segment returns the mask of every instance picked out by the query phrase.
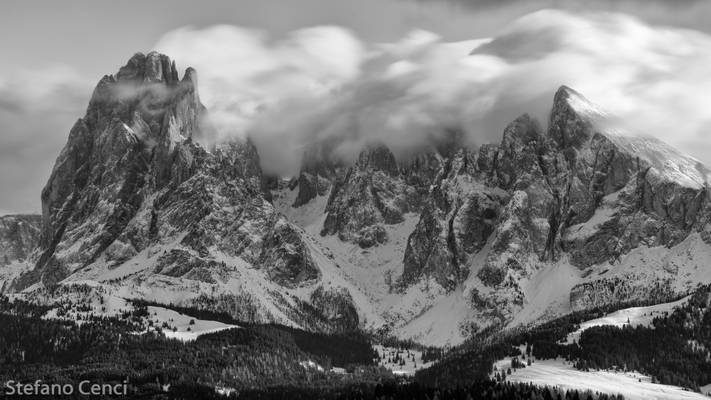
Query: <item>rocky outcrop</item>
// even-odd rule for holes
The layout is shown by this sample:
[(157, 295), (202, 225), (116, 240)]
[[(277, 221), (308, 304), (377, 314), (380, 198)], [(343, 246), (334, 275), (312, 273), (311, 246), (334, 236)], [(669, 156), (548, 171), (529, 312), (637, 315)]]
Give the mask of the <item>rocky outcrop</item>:
[(292, 185), (299, 190), (292, 206), (299, 207), (306, 204), (316, 197), (328, 195), (333, 183), (337, 180), (342, 177), (344, 169), (343, 163), (332, 155), (333, 145), (334, 144), (329, 141), (315, 145), (306, 150), (302, 158), (302, 167), (299, 175)]
[[(96, 87), (86, 113), (74, 125), (42, 194), (42, 228), (30, 217), (0, 218), (0, 248), (6, 257), (3, 266), (23, 261), (12, 276), (0, 273), (1, 291), (54, 285), (64, 280), (93, 280), (140, 297), (179, 291), (181, 299), (218, 306), (241, 318), (290, 324), (328, 332), (348, 331), (361, 326), (360, 316), (386, 322), (423, 315), (435, 302), (461, 288), (467, 303), (468, 333), (489, 324), (505, 325), (530, 301), (530, 285), (540, 270), (568, 262), (588, 275), (594, 266), (609, 262), (612, 270), (620, 258), (641, 246), (673, 247), (694, 233), (711, 244), (711, 207), (707, 185), (711, 170), (653, 139), (627, 136), (611, 128), (607, 116), (570, 88), (560, 87), (554, 98), (547, 130), (525, 113), (505, 127), (501, 143), (468, 148), (460, 130), (447, 130), (420, 152), (399, 159), (382, 144), (370, 143), (351, 166), (333, 158), (338, 138), (319, 143), (305, 153), (300, 174), (288, 184), (297, 193), (278, 193), (285, 185), (279, 178), (263, 176), (258, 151), (249, 140), (222, 143), (208, 150), (200, 142), (213, 134), (197, 91), (197, 72), (188, 68), (181, 79), (174, 63), (165, 55), (138, 53), (116, 75), (104, 76)], [(568, 296), (574, 310), (615, 302), (672, 296), (677, 287), (669, 276), (654, 281), (654, 290), (645, 290), (635, 274), (608, 274), (582, 279)], [(368, 301), (405, 292), (403, 303), (384, 311)], [(338, 248), (340, 241), (317, 233), (361, 246)], [(307, 204), (303, 218), (288, 220)], [(371, 265), (373, 270), (347, 270)], [(384, 274), (382, 278), (369, 276), (374, 271)]]
[[(610, 128), (606, 115), (572, 89), (562, 86), (555, 96), (547, 133), (531, 118), (525, 114), (506, 127), (500, 145), (482, 145), (475, 157), (458, 155), (444, 160), (436, 182), (430, 190), (418, 224), (408, 241), (404, 259), (403, 284), (408, 285), (425, 277), (434, 277), (439, 284), (451, 290), (464, 282), (472, 270), (476, 270), (476, 278), (489, 290), (472, 292), (472, 305), (486, 316), (505, 323), (525, 304), (525, 293), (519, 284), (544, 265), (564, 258), (581, 269), (616, 259), (640, 246), (675, 246), (691, 233), (709, 226), (705, 210), (708, 194), (706, 183), (711, 174), (705, 167), (654, 139), (630, 136)], [(610, 290), (611, 284), (591, 282), (575, 289), (571, 296), (575, 307), (633, 300), (644, 297), (644, 290), (625, 281), (618, 290)], [(669, 284), (661, 284), (656, 297), (668, 294)], [(484, 258), (477, 255), (488, 244)]]
[(385, 147), (379, 144), (368, 148), (361, 153), (355, 165), (347, 170), (344, 176), (336, 180), (331, 191), (326, 209), (327, 214), (321, 234), (326, 235), (336, 234), (342, 240), (356, 243), (365, 249), (388, 241), (383, 225), (402, 223), (405, 213), (417, 211), (421, 205), (417, 189), (407, 183), (403, 177), (393, 154)]
[(6, 215), (0, 217), (0, 268), (15, 262), (22, 262), (29, 261), (33, 253), (39, 246), (41, 231), (41, 216), (37, 215)]
[(292, 286), (318, 277), (319, 273), (306, 246), (290, 224), (276, 212), (264, 195), (265, 186), (256, 149), (249, 141), (220, 144), (210, 153), (197, 142), (210, 129), (204, 116), (206, 111), (199, 99), (196, 72), (189, 68), (180, 80), (174, 63), (166, 56), (155, 53), (134, 55), (116, 75), (102, 78), (94, 92), (85, 116), (76, 123), (42, 194), (43, 212), (42, 254), (33, 272), (24, 279), (25, 285), (37, 280), (52, 284), (81, 269), (100, 261), (114, 266), (125, 262), (148, 248), (177, 240), (179, 245), (157, 259), (154, 273), (213, 283), (224, 274), (225, 264), (215, 252), (244, 260), (265, 271), (268, 277), (281, 285)]
[(468, 270), (466, 263), (469, 256), (481, 250), (486, 244), (498, 221), (502, 205), (506, 203), (508, 195), (504, 190), (488, 187), (478, 182), (475, 156), (469, 151), (462, 149), (445, 161), (435, 183), (431, 188), (415, 231), (409, 236), (404, 261), (404, 267), (401, 284), (408, 285), (413, 283), (423, 276), (433, 276), (439, 284), (447, 288), (453, 288), (467, 278)]
[[(42, 247), (44, 251), (37, 264), (37, 270), (70, 271), (92, 262), (117, 239), (137, 212), (150, 192), (162, 189), (170, 183), (177, 185), (187, 178), (186, 171), (175, 167), (190, 160), (181, 160), (183, 143), (188, 146), (199, 126), (204, 107), (199, 102), (194, 71), (188, 70), (183, 79), (179, 80), (173, 63), (165, 56), (155, 53), (145, 55), (138, 53), (114, 76), (104, 76), (95, 89), (85, 116), (76, 122), (42, 193), (43, 221)], [(67, 248), (74, 246), (79, 241), (81, 248), (64, 255)]]

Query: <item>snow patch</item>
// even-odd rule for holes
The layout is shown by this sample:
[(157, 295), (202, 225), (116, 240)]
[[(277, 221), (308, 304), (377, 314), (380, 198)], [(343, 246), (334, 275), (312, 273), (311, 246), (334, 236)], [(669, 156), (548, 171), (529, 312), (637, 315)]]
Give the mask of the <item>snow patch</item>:
[(651, 327), (654, 318), (663, 316), (671, 313), (674, 309), (687, 303), (691, 296), (687, 296), (681, 300), (644, 307), (635, 307), (619, 310), (601, 317), (581, 323), (579, 329), (569, 334), (563, 343), (570, 344), (574, 342), (578, 342), (583, 331), (596, 326), (612, 326), (621, 327), (628, 324), (632, 327), (642, 326), (647, 327)]
[[(688, 399), (709, 400), (702, 394), (689, 391), (675, 386), (652, 383), (651, 377), (635, 372), (592, 371), (586, 372), (577, 370), (569, 363), (557, 358), (557, 360), (537, 360), (529, 366), (519, 369), (515, 369), (506, 379), (511, 382), (528, 383), (558, 387), (562, 389), (589, 390), (596, 392), (612, 394), (622, 394), (626, 400), (660, 400), (675, 399), (684, 400)], [(511, 365), (511, 357), (495, 363), (497, 370), (507, 370)]]
[(302, 361), (298, 363), (304, 368), (307, 369), (315, 369), (319, 371), (320, 372), (324, 372), (324, 368), (320, 365), (314, 362), (314, 361), (309, 360), (307, 361)]
[(216, 321), (204, 320), (197, 319), (175, 311), (161, 307), (147, 306), (148, 314), (148, 319), (153, 322), (154, 327), (162, 327), (165, 322), (166, 327), (162, 328), (163, 334), (168, 338), (177, 339), (184, 342), (196, 340), (201, 335), (218, 332), (228, 329), (241, 328), (236, 325), (231, 325)]

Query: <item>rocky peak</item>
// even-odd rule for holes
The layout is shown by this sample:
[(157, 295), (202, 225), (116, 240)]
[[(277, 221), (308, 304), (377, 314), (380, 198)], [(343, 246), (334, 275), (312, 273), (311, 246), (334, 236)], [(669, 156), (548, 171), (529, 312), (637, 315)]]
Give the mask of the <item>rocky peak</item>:
[(561, 149), (570, 147), (574, 148), (578, 148), (591, 139), (594, 133), (591, 118), (601, 115), (603, 114), (581, 95), (577, 92), (565, 86), (561, 86), (555, 94), (549, 122), (549, 135)]
[(332, 185), (337, 179), (339, 172), (344, 169), (340, 160), (335, 160), (331, 153), (334, 143), (329, 140), (307, 148), (302, 157), (301, 168), (298, 178), (292, 181), (290, 188), (299, 190), (292, 206), (299, 207), (307, 203), (318, 196), (323, 196), (327, 195)]
[(337, 234), (341, 240), (354, 242), (365, 248), (384, 243), (388, 240), (383, 224), (400, 224), (404, 219), (404, 214), (419, 209), (419, 201), (418, 190), (406, 182), (391, 151), (383, 145), (374, 145), (365, 148), (360, 154), (355, 165), (347, 169), (344, 175), (336, 180), (331, 190), (326, 209), (327, 214), (321, 235)]
[(381, 171), (391, 176), (395, 176), (399, 174), (398, 164), (392, 152), (384, 144), (374, 144), (366, 147), (360, 154), (356, 163), (356, 168), (362, 171)]
[(116, 76), (117, 82), (142, 82), (151, 83), (162, 82), (171, 85), (177, 84), (179, 80), (175, 62), (170, 60), (171, 59), (167, 56), (154, 51), (145, 55), (140, 52), (131, 57), (125, 66), (121, 67)]
[(88, 246), (73, 262), (79, 264), (93, 261), (118, 236), (138, 210), (149, 192), (170, 185), (176, 186), (188, 179), (196, 170), (196, 154), (192, 138), (198, 137), (205, 111), (197, 93), (195, 72), (190, 68), (180, 82), (175, 65), (167, 56), (154, 52), (147, 54), (137, 53), (113, 76), (104, 76), (95, 89), (85, 116), (77, 121), (71, 130), (67, 144), (58, 158), (49, 180), (42, 193), (43, 221), (42, 245), (44, 252), (37, 265), (41, 268), (56, 262), (55, 251), (61, 243), (74, 236), (84, 235), (86, 221), (104, 224), (106, 231), (93, 230), (95, 236), (87, 235)]
[(496, 166), (495, 171), (498, 178), (498, 184), (502, 187), (507, 189), (512, 187), (523, 188), (530, 184), (534, 175), (543, 175), (539, 163), (539, 157), (545, 145), (545, 141), (539, 123), (528, 115), (524, 114), (512, 122), (505, 128), (502, 140), (496, 155)]

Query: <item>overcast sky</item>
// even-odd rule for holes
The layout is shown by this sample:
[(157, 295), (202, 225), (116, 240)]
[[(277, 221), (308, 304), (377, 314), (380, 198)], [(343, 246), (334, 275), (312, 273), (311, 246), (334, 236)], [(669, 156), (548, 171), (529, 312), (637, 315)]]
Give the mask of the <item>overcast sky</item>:
[[(574, 43), (546, 40), (558, 47), (535, 49), (547, 56), (578, 54), (584, 48), (587, 58), (573, 60), (582, 64), (591, 57), (604, 58), (598, 49), (614, 41), (614, 34), (635, 35), (642, 31), (644, 49), (635, 47), (640, 41), (626, 42), (630, 47), (615, 50), (654, 60), (664, 54), (664, 65), (672, 69), (694, 63), (699, 48), (706, 47), (711, 25), (711, 2), (700, 0), (568, 0), (564, 1), (542, 0), (509, 1), (491, 0), (239, 0), (207, 1), (181, 0), (149, 1), (49, 0), (45, 1), (5, 0), (0, 9), (0, 214), (40, 211), (40, 192), (74, 121), (82, 116), (94, 85), (102, 75), (114, 73), (134, 52), (173, 49), (181, 69), (199, 62), (209, 77), (225, 79), (226, 71), (206, 65), (221, 57), (202, 54), (203, 59), (191, 59), (204, 42), (218, 38), (237, 41), (224, 51), (232, 52), (236, 45), (250, 43), (271, 68), (291, 63), (283, 58), (295, 51), (288, 43), (310, 46), (314, 41), (297, 32), (318, 36), (317, 45), (339, 50), (337, 63), (320, 58), (308, 64), (302, 74), (288, 79), (295, 89), (305, 80), (328, 78), (328, 82), (362, 82), (367, 89), (381, 70), (377, 63), (406, 60), (422, 71), (415, 83), (425, 88), (439, 82), (442, 62), (433, 67), (433, 60), (449, 60), (442, 43), (497, 37), (492, 48), (495, 63), (473, 65), (476, 71), (501, 66), (508, 74), (491, 71), (493, 79), (473, 82), (500, 102), (501, 92), (491, 92), (492, 81), (500, 88), (503, 80), (562, 65), (550, 57), (551, 63), (522, 68), (509, 49), (517, 49), (517, 40), (528, 34), (578, 35)], [(686, 132), (668, 134), (671, 143), (707, 162), (711, 161), (711, 148), (699, 134), (700, 126), (711, 126), (711, 120), (703, 112), (682, 104), (674, 118), (691, 120)], [(662, 87), (633, 96), (626, 92), (617, 94), (613, 103), (633, 117), (641, 112), (628, 102), (639, 99), (651, 102), (663, 93), (695, 90), (689, 82), (710, 65), (702, 64), (700, 69), (685, 71), (686, 81), (666, 83)], [(609, 84), (639, 85), (639, 81), (629, 81), (628, 75), (650, 74), (648, 70), (617, 64)], [(572, 18), (592, 11), (606, 11), (637, 18), (632, 20), (595, 18), (583, 32), (574, 27), (590, 21)], [(414, 40), (419, 53), (403, 55), (389, 48), (377, 47), (379, 43), (398, 43), (401, 47)], [(539, 14), (535, 17), (518, 19), (540, 9), (565, 9), (565, 14)], [(338, 104), (353, 113), (352, 100), (364, 95), (360, 92), (339, 100)], [(687, 51), (665, 58), (674, 47), (674, 41), (691, 44)], [(594, 49), (580, 39), (585, 31), (599, 38)], [(647, 104), (644, 112), (659, 114), (667, 103)], [(461, 93), (445, 90), (437, 93), (448, 101), (461, 98)], [(277, 137), (284, 133), (261, 125), (266, 137)], [(235, 89), (255, 81), (247, 79), (232, 79)], [(532, 100), (544, 92), (531, 90), (520, 93)], [(400, 91), (404, 80), (392, 78), (391, 85)], [(334, 29), (303, 31), (307, 28), (327, 25)], [(431, 32), (432, 37), (422, 34), (412, 39), (414, 30)], [(275, 94), (266, 90), (255, 95), (262, 99)], [(482, 123), (498, 124), (500, 120), (482, 117)], [(213, 106), (219, 108), (223, 100), (213, 95)], [(368, 55), (371, 48), (380, 48), (377, 58)], [(329, 67), (329, 74), (307, 69)], [(591, 74), (595, 71), (581, 66), (578, 72)], [(506, 106), (516, 108), (524, 104), (509, 101)], [(452, 110), (441, 107), (439, 116)], [(313, 118), (324, 118), (331, 109)], [(229, 25), (216, 31), (214, 25)], [(527, 47), (523, 55), (532, 56)]]

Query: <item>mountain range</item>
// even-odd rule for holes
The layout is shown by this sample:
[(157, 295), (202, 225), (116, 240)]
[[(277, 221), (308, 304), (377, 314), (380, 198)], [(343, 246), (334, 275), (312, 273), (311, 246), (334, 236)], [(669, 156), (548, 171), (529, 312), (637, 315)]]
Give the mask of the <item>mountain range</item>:
[(562, 85), (553, 97), (549, 120), (542, 123), (524, 113), (504, 128), (500, 143), (469, 145), (459, 128), (443, 127), (439, 138), (417, 153), (400, 158), (380, 142), (367, 143), (353, 164), (332, 157), (333, 142), (316, 143), (306, 150), (298, 177), (276, 177), (263, 173), (258, 148), (247, 138), (205, 146), (214, 133), (207, 110), (200, 101), (196, 71), (188, 67), (181, 79), (170, 57), (154, 52), (134, 55), (116, 74), (104, 76), (95, 88), (85, 115), (76, 121), (41, 194), (42, 216), (4, 216), (0, 223), (0, 293), (50, 301), (53, 287), (88, 286), (125, 299), (141, 299), (224, 312), (243, 322), (272, 322), (327, 333), (364, 329), (438, 346), (459, 344), (474, 333), (540, 323), (571, 312), (632, 301), (665, 302), (711, 281), (711, 229), (710, 168), (654, 138), (633, 134), (616, 127), (613, 118), (572, 89)]

